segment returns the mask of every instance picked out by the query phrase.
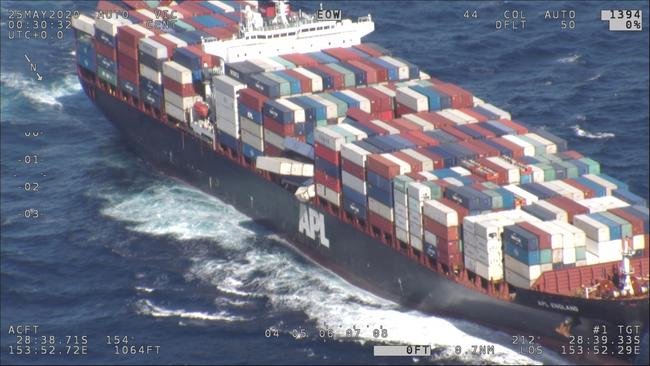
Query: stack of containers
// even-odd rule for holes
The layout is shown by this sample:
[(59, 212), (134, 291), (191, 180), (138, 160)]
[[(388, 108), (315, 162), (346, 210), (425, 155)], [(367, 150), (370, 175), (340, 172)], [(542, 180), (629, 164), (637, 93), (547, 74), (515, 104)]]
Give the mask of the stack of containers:
[[(341, 149), (344, 144), (365, 139), (367, 136), (364, 132), (346, 124), (318, 127), (314, 134), (315, 173), (314, 178), (316, 185), (316, 192), (318, 196), (333, 204), (337, 207), (341, 207), (341, 194), (342, 190), (341, 183)], [(346, 175), (346, 182), (348, 186), (354, 186), (354, 190), (360, 193), (364, 190), (363, 184), (360, 184), (359, 179), (351, 175)]]
[(139, 42), (138, 46), (139, 50), (138, 54), (140, 77), (140, 92), (142, 101), (158, 109), (162, 109), (163, 91), (162, 73), (163, 63), (169, 59), (168, 47), (152, 38), (142, 38)]
[(97, 76), (105, 82), (115, 87), (118, 87), (118, 62), (117, 41), (118, 29), (126, 25), (131, 24), (131, 22), (123, 18), (105, 18), (97, 18), (95, 22), (95, 44), (97, 55)]
[(264, 130), (264, 139), (265, 155), (280, 156), (284, 148), (284, 138), (300, 135), (300, 131), (304, 131), (306, 116), (305, 110), (291, 101), (284, 99), (267, 99), (264, 103), (262, 111), (262, 115)]
[(542, 273), (541, 266), (542, 262), (541, 260), (540, 249), (548, 250), (552, 248), (549, 236), (536, 229), (532, 224), (524, 222), (517, 224), (504, 227), (503, 239), (504, 243), (504, 248), (505, 280), (511, 285), (523, 288), (529, 288), (537, 279)]
[(136, 98), (140, 99), (140, 72), (138, 52), (139, 41), (143, 38), (153, 36), (153, 32), (140, 25), (135, 24), (123, 26), (119, 28), (117, 36), (118, 62), (118, 70), (119, 86), (122, 91)]
[(213, 98), (215, 102), (216, 116), (216, 124), (219, 143), (235, 151), (239, 152), (240, 129), (240, 121), (238, 107), (239, 93), (246, 85), (226, 75), (220, 75), (215, 78), (213, 94)]
[(628, 203), (614, 196), (604, 196), (600, 197), (596, 197), (587, 199), (578, 200), (574, 200), (579, 204), (585, 207), (589, 210), (589, 213), (594, 213), (607, 211), (612, 209), (621, 208), (629, 206)]
[(648, 218), (647, 207), (645, 211), (639, 207), (625, 207), (623, 208), (617, 208), (609, 210), (610, 213), (617, 216), (622, 219), (627, 221), (631, 226), (632, 244), (632, 248), (635, 252), (635, 255), (648, 256)]
[[(422, 182), (416, 182), (408, 183), (407, 188), (407, 204), (408, 224), (406, 228), (409, 234), (408, 241), (404, 241), (409, 244), (415, 249), (422, 253), (424, 249), (424, 217), (423, 212), (425, 202), (432, 199), (437, 199), (441, 198), (441, 191), (440, 186), (433, 182), (427, 180)], [(397, 203), (397, 198), (395, 198), (395, 207), (396, 225), (398, 216)]]
[(264, 133), (262, 112), (264, 103), (267, 98), (253, 89), (246, 88), (239, 91), (239, 102), (238, 106), (241, 128), (242, 154), (248, 158), (253, 159), (264, 154)]
[(343, 144), (341, 148), (341, 165), (343, 204), (345, 211), (363, 221), (367, 221), (367, 196), (366, 169), (367, 157), (371, 154), (381, 153), (380, 149), (364, 141), (358, 141), (356, 142)]
[(623, 230), (631, 232), (631, 226), (625, 225), (621, 225), (621, 223), (602, 213), (593, 213), (591, 214), (578, 215), (574, 217), (573, 224), (577, 227), (581, 229), (586, 233), (587, 251), (594, 257), (593, 261), (603, 263), (622, 260), (623, 241), (622, 240)]
[(176, 48), (171, 59), (191, 70), (193, 81), (200, 81), (203, 79), (202, 70), (205, 67), (213, 67), (218, 65), (220, 60), (215, 56), (209, 55), (204, 52), (201, 45), (191, 45), (181, 48)]
[(95, 46), (93, 39), (95, 35), (95, 20), (85, 15), (81, 14), (78, 18), (72, 18), (72, 25), (76, 31), (76, 54), (77, 64), (93, 74), (97, 73), (97, 66)]
[(367, 157), (367, 171), (368, 209), (368, 221), (379, 230), (386, 233), (392, 233), (394, 217), (393, 214), (393, 194), (392, 180), (395, 176), (405, 174), (411, 171), (411, 166), (406, 162), (389, 153), (372, 154)]
[(167, 115), (181, 122), (189, 122), (185, 111), (192, 107), (196, 101), (201, 99), (196, 94), (193, 87), (191, 70), (173, 61), (167, 61), (163, 63), (163, 68), (162, 72), (163, 76), (164, 98), (164, 109)]
[(423, 208), (423, 224), (424, 250), (427, 255), (435, 259), (439, 262), (450, 267), (461, 265), (463, 262), (463, 253), (462, 242), (460, 239), (460, 224), (464, 218), (468, 215), (468, 211), (455, 203), (446, 199), (425, 201)]

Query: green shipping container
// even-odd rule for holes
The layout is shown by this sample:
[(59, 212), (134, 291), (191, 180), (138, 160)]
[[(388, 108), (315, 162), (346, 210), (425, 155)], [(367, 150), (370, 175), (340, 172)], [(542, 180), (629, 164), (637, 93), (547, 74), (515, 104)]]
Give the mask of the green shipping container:
[(356, 141), (356, 136), (350, 132), (344, 129), (337, 125), (331, 125), (330, 127), (332, 131), (334, 131), (344, 136), (347, 143)]
[(580, 161), (588, 165), (588, 168), (589, 174), (600, 174), (600, 163), (592, 159), (585, 157), (582, 158), (578, 159)]
[(576, 262), (577, 261), (585, 260), (586, 258), (586, 246), (575, 247)]
[(291, 69), (296, 68), (296, 65), (278, 56), (274, 56), (270, 57), (270, 59), (283, 65), (287, 68), (285, 69)]
[(348, 108), (347, 103), (329, 94), (325, 93), (321, 94), (316, 94), (318, 95), (324, 99), (325, 99), (337, 105), (337, 115), (339, 118), (344, 117), (346, 116), (347, 110)]
[(185, 31), (192, 31), (197, 30), (193, 26), (179, 19), (176, 19), (174, 23), (174, 26), (179, 28)]
[(552, 263), (552, 249), (543, 249), (541, 250), (540, 251), (540, 263), (543, 264), (547, 264)]
[(112, 73), (105, 69), (99, 66), (97, 68), (97, 74), (100, 79), (114, 86), (118, 85), (117, 84), (117, 76), (113, 73)]
[(276, 75), (271, 72), (262, 73), (262, 76), (267, 77), (267, 78), (277, 82), (279, 84), (280, 94), (282, 96), (287, 96), (291, 95), (291, 88), (290, 84), (287, 80)]
[(604, 211), (606, 212), (601, 212), (602, 215), (610, 219), (620, 225), (622, 238), (628, 237), (632, 238), (633, 234), (632, 233), (632, 227), (631, 223), (624, 219), (610, 212)]
[(517, 137), (529, 143), (534, 146), (535, 153), (535, 157), (544, 156), (546, 156), (546, 149), (545, 145), (538, 141), (530, 138), (524, 135), (518, 135)]
[(428, 87), (428, 86), (432, 86), (434, 84), (431, 81), (427, 80), (417, 80), (416, 83), (421, 86)]
[(327, 120), (320, 120), (316, 121), (316, 127), (321, 127), (328, 126)]
[(579, 176), (579, 171), (577, 167), (569, 162), (569, 161), (558, 162), (557, 164), (562, 166), (566, 168), (567, 176), (567, 178), (572, 179), (578, 178), (580, 175)]
[(440, 199), (442, 196), (442, 191), (439, 185), (433, 181), (425, 181), (421, 183), (429, 187), (431, 191), (431, 198), (434, 199)]
[(406, 188), (409, 182), (413, 182), (414, 180), (413, 179), (409, 177), (404, 175), (400, 175), (393, 178), (393, 187), (398, 191), (406, 194), (407, 190)]
[(555, 171), (553, 167), (547, 164), (535, 164), (538, 168), (542, 169), (544, 173), (544, 182), (556, 180), (555, 179)]
[(344, 75), (344, 83), (345, 87), (352, 87), (352, 88), (356, 85), (355, 82), (355, 77), (354, 73), (349, 70), (344, 68), (337, 64), (333, 63), (328, 63), (330, 64), (326, 64), (326, 66)]
[(485, 190), (481, 192), (483, 193), (490, 196), (491, 198), (492, 209), (498, 209), (503, 208), (503, 199), (501, 195), (497, 192), (490, 190)]

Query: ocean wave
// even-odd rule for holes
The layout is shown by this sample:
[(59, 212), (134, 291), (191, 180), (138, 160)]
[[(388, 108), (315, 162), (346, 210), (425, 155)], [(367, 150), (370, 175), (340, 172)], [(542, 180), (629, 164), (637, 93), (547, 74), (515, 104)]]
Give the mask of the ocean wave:
[(69, 75), (60, 80), (49, 83), (45, 74), (43, 80), (38, 82), (35, 78), (29, 78), (20, 73), (9, 72), (0, 75), (0, 82), (3, 87), (14, 89), (18, 94), (34, 103), (43, 105), (52, 106), (58, 108), (62, 108), (62, 104), (58, 99), (79, 93), (82, 89), (78, 79), (73, 75)]
[(187, 311), (183, 309), (169, 309), (153, 304), (149, 299), (142, 299), (137, 301), (135, 305), (138, 314), (156, 317), (174, 317), (188, 319), (212, 321), (233, 322), (245, 321), (249, 320), (243, 317), (231, 315), (224, 311), (216, 313), (212, 313), (193, 311)]
[(557, 62), (567, 64), (567, 63), (572, 64), (577, 63), (582, 57), (583, 56), (577, 53), (574, 53), (569, 56), (558, 59)]
[(135, 289), (137, 291), (146, 293), (150, 293), (154, 291), (155, 291), (155, 289), (147, 287), (141, 286), (136, 286)]
[(574, 132), (575, 136), (588, 139), (607, 139), (616, 137), (617, 136), (613, 133), (609, 132), (591, 132), (583, 129), (578, 125), (573, 125), (572, 128)]
[(587, 79), (587, 81), (594, 81), (599, 80), (602, 76), (602, 74), (601, 73), (597, 73), (597, 74)]
[[(356, 341), (363, 344), (377, 341), (371, 331), (382, 328), (388, 329), (388, 335), (383, 341), (389, 344), (430, 344), (444, 350), (440, 357), (457, 359), (452, 346), (461, 345), (465, 349), (474, 344), (494, 344), (495, 354), (481, 356), (479, 362), (506, 364), (521, 363), (529, 364), (538, 362), (500, 345), (509, 343), (509, 336), (471, 323), (436, 317), (416, 311), (407, 311), (398, 305), (349, 284), (333, 273), (316, 265), (296, 261), (290, 251), (272, 250), (249, 238), (255, 233), (239, 225), (250, 219), (217, 199), (191, 188), (179, 187), (175, 184), (156, 186), (146, 191), (112, 200), (112, 205), (103, 212), (117, 219), (137, 223), (131, 229), (154, 235), (168, 234), (181, 239), (196, 239), (213, 238), (214, 244), (230, 251), (227, 258), (212, 258), (202, 254), (190, 255), (191, 264), (185, 279), (196, 279), (212, 285), (224, 296), (245, 302), (252, 297), (265, 297), (271, 308), (278, 312), (289, 310), (302, 312), (315, 324), (331, 326), (337, 336), (342, 336), (347, 328), (354, 324), (362, 330)], [(209, 314), (159, 308), (146, 303), (138, 305), (153, 316), (168, 316), (230, 318), (222, 314)], [(476, 362), (476, 356), (467, 355), (465, 361)], [(273, 235), (265, 240), (282, 240)], [(279, 329), (288, 334), (292, 329)], [(233, 307), (241, 308), (244, 304)]]

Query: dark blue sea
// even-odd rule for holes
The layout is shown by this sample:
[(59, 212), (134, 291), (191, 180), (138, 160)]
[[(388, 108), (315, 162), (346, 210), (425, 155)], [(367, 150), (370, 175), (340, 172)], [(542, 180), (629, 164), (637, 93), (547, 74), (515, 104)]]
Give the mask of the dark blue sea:
[[(348, 284), (331, 273), (301, 258), (280, 240), (222, 202), (157, 171), (129, 151), (113, 127), (85, 97), (76, 78), (72, 30), (61, 40), (8, 40), (10, 10), (78, 9), (89, 13), (95, 6), (95, 2), (2, 1), (1, 78), (1, 357), (1, 364), (232, 364), (284, 364), (449, 363), (464, 364), (565, 363), (560, 354), (548, 350), (541, 359), (525, 357), (510, 346), (510, 335), (461, 320), (435, 317), (408, 310)], [(345, 17), (372, 14), (377, 30), (365, 40), (381, 44), (439, 79), (459, 84), (481, 98), (512, 112), (514, 120), (541, 127), (568, 140), (571, 147), (600, 162), (603, 171), (628, 183), (632, 191), (648, 199), (649, 186), (649, 47), (647, 2), (473, 2), (348, 1), (323, 3), (327, 8), (343, 8)], [(434, 357), (425, 359), (371, 357), (372, 329), (388, 328), (387, 343), (434, 344)], [(643, 9), (643, 32), (609, 32), (600, 17), (600, 9)], [(523, 31), (495, 31), (495, 21), (506, 9), (523, 11), (527, 21)], [(323, 340), (315, 329), (327, 325), (337, 334), (354, 325), (364, 330), (360, 341)], [(27, 355), (23, 336), (23, 354), (17, 355), (17, 336), (9, 334), (12, 325), (39, 325), (37, 334), (31, 333), (32, 351)], [(545, 10), (575, 9), (575, 30), (561, 30), (560, 20), (543, 20)], [(129, 346), (159, 346), (158, 354), (114, 355), (115, 335)], [(487, 355), (455, 354), (456, 345), (467, 351), (473, 345), (494, 345), (495, 353)], [(79, 350), (64, 348), (75, 343), (86, 346), (86, 355), (65, 354)], [(38, 82), (24, 55), (35, 63), (44, 80)], [(294, 2), (293, 7), (318, 9), (318, 2)], [(40, 355), (42, 345), (49, 354), (49, 336), (54, 336), (54, 354)], [(463, 18), (465, 11), (478, 11), (478, 18)], [(299, 329), (305, 329), (305, 337), (291, 337)], [(273, 328), (279, 331), (267, 338), (264, 331)]]

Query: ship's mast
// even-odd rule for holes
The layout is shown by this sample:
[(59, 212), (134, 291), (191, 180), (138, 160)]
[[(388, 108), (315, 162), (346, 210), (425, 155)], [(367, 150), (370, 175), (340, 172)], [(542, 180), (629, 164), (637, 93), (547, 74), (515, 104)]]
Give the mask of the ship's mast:
[(621, 273), (623, 282), (623, 286), (622, 290), (624, 294), (634, 295), (634, 290), (632, 285), (631, 276), (633, 274), (633, 270), (630, 264), (630, 259), (632, 255), (632, 251), (629, 245), (630, 237), (625, 237), (623, 241), (623, 248), (622, 255), (623, 257), (621, 265), (623, 267), (621, 268), (622, 272)]

